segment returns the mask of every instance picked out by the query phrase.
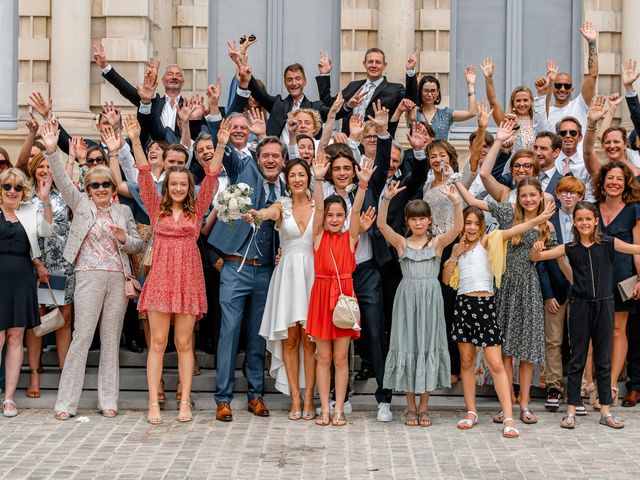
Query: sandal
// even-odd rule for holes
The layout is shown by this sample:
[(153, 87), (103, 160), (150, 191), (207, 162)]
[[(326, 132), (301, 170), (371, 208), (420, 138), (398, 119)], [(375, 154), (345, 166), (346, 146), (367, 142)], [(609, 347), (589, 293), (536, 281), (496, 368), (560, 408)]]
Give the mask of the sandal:
[(201, 375), (201, 371), (199, 367), (196, 365), (193, 370), (192, 376), (199, 376)]
[(567, 415), (563, 417), (560, 426), (565, 429), (574, 429), (575, 427), (575, 414), (570, 414), (568, 413)]
[[(457, 424), (457, 428), (463, 430), (468, 430), (474, 427), (478, 422), (478, 416), (476, 412), (474, 411), (467, 411), (467, 417), (466, 417), (460, 420)], [(475, 419), (468, 418), (471, 414), (474, 418)]]
[(309, 411), (303, 411), (302, 415), (302, 419), (306, 421), (308, 421), (313, 420), (316, 416), (314, 408), (313, 410)]
[(428, 427), (432, 425), (432, 423), (429, 417), (429, 413), (427, 412), (418, 412), (418, 425), (422, 427)]
[(617, 386), (613, 387), (611, 387), (612, 401), (611, 407), (617, 407), (618, 405), (618, 398), (619, 390)]
[(538, 420), (536, 416), (527, 408), (524, 409), (520, 411), (520, 419), (523, 423), (528, 424), (536, 424)]
[(316, 419), (316, 425), (323, 426), (328, 426), (330, 423), (330, 412), (328, 411), (320, 411), (320, 413)]
[[(4, 416), (9, 418), (17, 416), (18, 412), (16, 404), (13, 400), (9, 399), (6, 399), (2, 404), (3, 414)], [(9, 406), (9, 408), (6, 407)]]
[(492, 417), (492, 419), (493, 423), (502, 424), (503, 424), (505, 419), (503, 409), (499, 410), (497, 414)]
[[(31, 390), (33, 389), (27, 389), (26, 396), (26, 397), (31, 398), (39, 398), (41, 397), (40, 388), (38, 385), (38, 388)], [(35, 378), (37, 378), (37, 382), (40, 386), (40, 370), (39, 368), (37, 369), (30, 369), (30, 375)], [(31, 384), (31, 377), (30, 379), (30, 386)]]
[(302, 413), (299, 411), (290, 411), (288, 414), (288, 419), (294, 421), (300, 420), (302, 417)]
[(104, 417), (109, 418), (113, 418), (117, 416), (117, 411), (113, 409), (106, 409), (102, 411), (103, 418)]
[[(187, 423), (192, 421), (193, 420), (193, 416), (191, 410), (186, 414), (179, 413), (177, 420), (182, 423)], [(187, 405), (191, 408), (193, 405), (191, 402), (187, 401), (182, 401), (181, 400), (180, 405)]]
[(182, 397), (181, 381), (179, 379), (176, 386), (176, 403), (180, 404)]
[(161, 379), (158, 392), (158, 402), (160, 405), (162, 407), (166, 401), (165, 386), (164, 380), (162, 377)]
[(600, 424), (610, 427), (614, 429), (620, 429), (624, 428), (624, 422), (613, 415), (614, 414), (609, 413), (606, 415), (601, 417), (599, 421)]
[[(506, 438), (518, 438), (519, 436), (519, 430), (513, 425), (515, 425), (515, 421), (511, 418), (510, 417), (506, 417), (503, 421), (503, 437)], [(507, 421), (511, 422), (511, 425), (506, 425)]]
[(418, 416), (416, 411), (407, 410), (405, 413), (405, 420), (404, 425), (409, 426), (418, 426)]
[(345, 426), (347, 422), (347, 420), (344, 412), (335, 411), (332, 423), (333, 426)]
[[(147, 419), (147, 423), (154, 425), (158, 425), (163, 423), (162, 417), (159, 415), (151, 415), (148, 413)], [(159, 410), (161, 408), (160, 407), (159, 403), (153, 403), (148, 405), (147, 409), (148, 411), (152, 408), (157, 406)]]
[(56, 412), (55, 417), (57, 420), (64, 421), (69, 420), (71, 416), (69, 412), (61, 411), (60, 412)]

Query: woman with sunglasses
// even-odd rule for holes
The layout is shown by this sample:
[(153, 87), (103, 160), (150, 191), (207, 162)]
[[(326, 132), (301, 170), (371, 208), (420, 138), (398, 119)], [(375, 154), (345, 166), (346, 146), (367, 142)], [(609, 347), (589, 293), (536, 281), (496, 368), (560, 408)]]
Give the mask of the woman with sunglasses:
[(472, 118), (476, 115), (476, 105), (475, 88), (476, 70), (471, 64), (464, 71), (468, 94), (468, 106), (466, 110), (459, 110), (448, 107), (440, 108), (436, 107), (441, 103), (442, 98), (439, 80), (435, 77), (431, 75), (426, 75), (421, 78), (418, 87), (418, 95), (416, 101), (416, 107), (408, 112), (407, 119), (408, 124), (412, 125), (414, 121), (430, 125), (435, 132), (435, 140), (447, 140), (453, 122), (460, 122), (468, 120)]
[(10, 161), (8, 152), (2, 147), (0, 145), (0, 172), (4, 171), (10, 168), (11, 168), (12, 165)]
[[(55, 337), (59, 368), (62, 370), (67, 352), (71, 343), (71, 325), (75, 277), (72, 265), (64, 259), (63, 252), (69, 234), (70, 218), (70, 211), (63, 197), (56, 188), (52, 189), (48, 198), (44, 196), (41, 186), (43, 180), (50, 178), (51, 174), (48, 162), (43, 153), (38, 153), (29, 164), (28, 171), (32, 184), (36, 186), (34, 194), (29, 201), (39, 210), (43, 213), (47, 199), (51, 205), (54, 223), (52, 236), (39, 239), (39, 245), (42, 253), (41, 260), (36, 266), (36, 271), (43, 287), (49, 284), (50, 274), (54, 273), (65, 277), (64, 293), (64, 300), (57, 303), (65, 321), (65, 325), (55, 330)], [(40, 371), (42, 351), (42, 337), (37, 336), (31, 331), (27, 331), (26, 338), (27, 351), (30, 373), (30, 380), (26, 395), (30, 398), (40, 398)], [(41, 315), (45, 313), (45, 305), (41, 305), (40, 310)]]
[(5, 395), (2, 407), (4, 417), (14, 417), (18, 414), (14, 398), (23, 358), (23, 343), (24, 331), (40, 324), (34, 265), (40, 263), (41, 253), (38, 242), (38, 236), (51, 236), (53, 218), (50, 199), (51, 177), (41, 178), (38, 186), (43, 203), (42, 211), (28, 201), (31, 195), (31, 186), (25, 174), (17, 168), (9, 168), (0, 174), (0, 352), (6, 341), (6, 376)]
[[(59, 130), (56, 122), (48, 121), (42, 128), (47, 160), (57, 187), (74, 214), (64, 252), (64, 258), (75, 266), (76, 286), (74, 297), (75, 312), (73, 338), (63, 367), (55, 409), (57, 419), (66, 420), (76, 414), (84, 380), (88, 350), (99, 322), (101, 346), (98, 379), (98, 407), (105, 417), (116, 417), (119, 388), (119, 346), (124, 316), (128, 301), (125, 291), (125, 277), (132, 274), (128, 255), (139, 252), (142, 248), (142, 243), (136, 229), (134, 218), (128, 206), (112, 203), (112, 198), (116, 189), (114, 176), (107, 166), (98, 165), (88, 170), (84, 179), (85, 193), (81, 193), (72, 183), (57, 152)], [(117, 150), (109, 153), (117, 155)]]

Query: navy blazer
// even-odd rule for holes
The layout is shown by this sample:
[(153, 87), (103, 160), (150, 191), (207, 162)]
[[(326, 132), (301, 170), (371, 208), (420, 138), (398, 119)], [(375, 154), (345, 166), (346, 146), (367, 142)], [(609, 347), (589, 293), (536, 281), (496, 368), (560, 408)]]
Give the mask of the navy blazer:
[[(248, 157), (240, 160), (233, 148), (227, 148), (223, 160), (223, 165), (228, 175), (230, 184), (245, 183), (253, 189), (252, 198), (252, 204), (256, 209), (260, 208), (264, 195), (264, 178), (255, 161)], [(239, 220), (234, 222), (230, 230), (225, 222), (217, 221), (209, 237), (208, 242), (224, 255), (232, 255), (245, 252), (239, 252), (253, 227), (247, 222)], [(271, 236), (274, 240), (273, 245), (276, 246), (275, 237), (274, 222), (265, 221), (258, 231), (260, 236), (264, 238)], [(262, 251), (263, 255), (273, 261), (277, 247), (268, 252)], [(280, 179), (280, 191), (284, 192), (285, 185)], [(257, 238), (258, 247), (261, 239)]]
[[(544, 192), (552, 195), (557, 202), (558, 200), (556, 192), (556, 186), (559, 180), (563, 178), (563, 175), (556, 169), (547, 186)], [(511, 173), (507, 173), (498, 178), (499, 182), (511, 188), (515, 188), (513, 181)]]
[[(560, 269), (555, 259), (536, 263), (536, 268), (540, 282), (542, 294), (544, 300), (555, 298), (560, 305), (565, 302), (569, 296), (570, 284)], [(556, 211), (550, 220), (554, 227), (559, 244), (563, 244), (562, 232), (559, 219), (559, 211)]]

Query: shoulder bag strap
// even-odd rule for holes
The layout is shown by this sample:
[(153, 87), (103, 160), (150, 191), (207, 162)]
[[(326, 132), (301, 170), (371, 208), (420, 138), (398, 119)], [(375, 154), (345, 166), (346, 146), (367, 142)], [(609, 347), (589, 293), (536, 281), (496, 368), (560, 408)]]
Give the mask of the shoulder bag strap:
[(337, 275), (337, 280), (341, 296), (342, 295), (344, 295), (341, 286), (341, 281), (339, 271), (337, 265), (331, 246), (329, 244), (329, 248), (331, 256)]

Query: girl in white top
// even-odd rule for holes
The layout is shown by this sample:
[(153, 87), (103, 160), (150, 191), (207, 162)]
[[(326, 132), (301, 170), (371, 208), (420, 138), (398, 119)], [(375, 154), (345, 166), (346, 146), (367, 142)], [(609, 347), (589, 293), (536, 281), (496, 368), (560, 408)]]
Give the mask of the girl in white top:
[(485, 236), (486, 225), (482, 210), (474, 206), (467, 207), (463, 213), (464, 225), (459, 244), (455, 244), (450, 258), (443, 271), (443, 282), (457, 289), (451, 338), (458, 343), (461, 362), (461, 379), (467, 414), (457, 425), (460, 429), (466, 430), (474, 427), (478, 421), (475, 400), (475, 381), (474, 370), (477, 346), (483, 348), (504, 416), (503, 425), (503, 437), (514, 438), (520, 436), (513, 421), (509, 381), (502, 359), (502, 337), (497, 321), (494, 293), (494, 274), (499, 287), (504, 262), (499, 258), (491, 258), (500, 256), (499, 249), (493, 250), (492, 245), (501, 245), (516, 235), (520, 235), (549, 219), (556, 205), (550, 203), (543, 213), (531, 220), (517, 225), (507, 230), (497, 230)]

